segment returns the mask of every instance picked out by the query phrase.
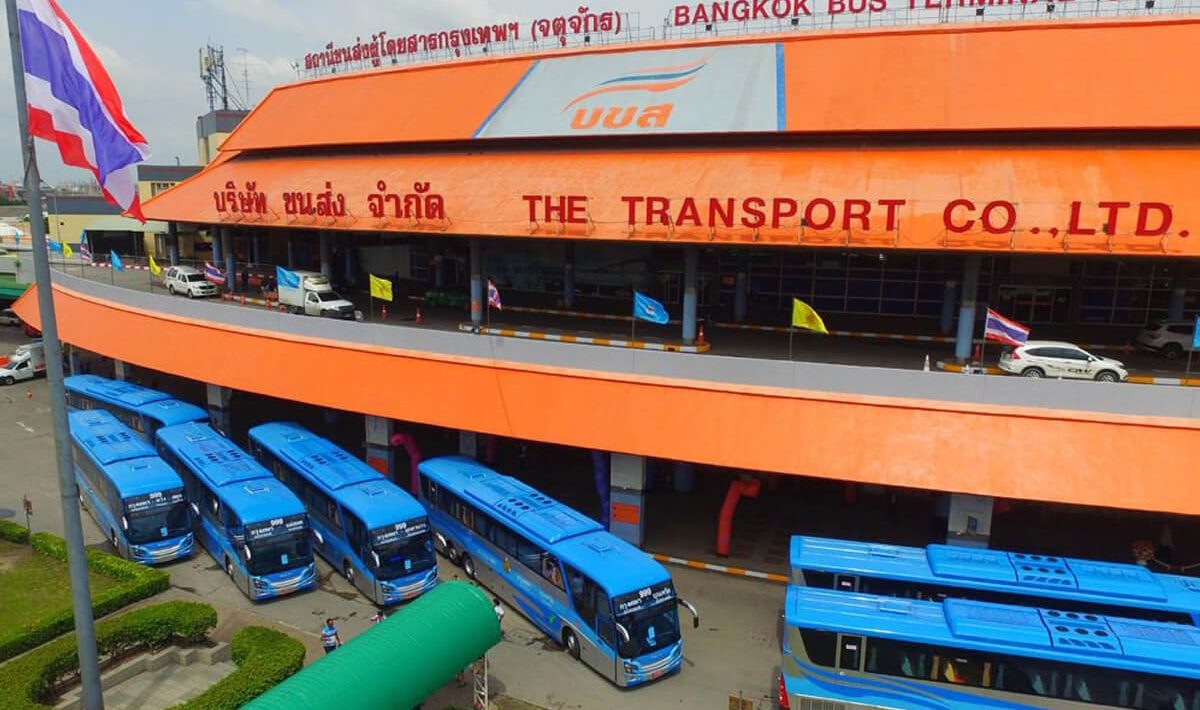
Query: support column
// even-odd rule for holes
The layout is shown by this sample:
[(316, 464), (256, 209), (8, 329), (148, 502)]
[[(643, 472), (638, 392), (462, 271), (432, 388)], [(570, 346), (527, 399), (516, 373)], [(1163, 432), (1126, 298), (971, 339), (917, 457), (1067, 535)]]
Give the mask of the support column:
[(734, 315), (735, 322), (742, 323), (746, 321), (748, 306), (748, 282), (749, 254), (741, 251), (737, 256), (737, 270), (735, 278)]
[(459, 454), (469, 458), (476, 459), (478, 455), (478, 435), (474, 432), (459, 430)]
[(964, 494), (950, 494), (949, 499), (949, 511), (946, 544), (971, 547), (987, 548), (989, 543), (994, 501), (993, 497)]
[(575, 305), (575, 276), (576, 254), (576, 247), (574, 243), (568, 243), (565, 248), (565, 254), (563, 278), (563, 300), (565, 309), (570, 310), (574, 309)]
[(610, 526), (611, 500), (611, 470), (609, 453), (598, 450), (591, 450), (591, 454), (594, 476), (594, 482), (600, 505), (600, 522), (607, 530)]
[(237, 291), (237, 280), (235, 270), (235, 256), (232, 241), (233, 242), (231, 229), (225, 228), (221, 230), (222, 251), (224, 256), (225, 265), (226, 291), (233, 293)]
[(1171, 294), (1168, 309), (1168, 319), (1175, 321), (1184, 320), (1185, 305), (1186, 299), (1186, 291), (1185, 287), (1176, 283)]
[(286, 262), (288, 270), (295, 270), (295, 265), (294, 234), (290, 232), (286, 235)]
[(262, 235), (257, 232), (251, 235), (252, 262), (256, 265), (261, 263), (261, 249)]
[(687, 462), (678, 462), (674, 462), (673, 475), (673, 486), (676, 492), (681, 493), (691, 493), (694, 489), (694, 464)]
[(331, 236), (329, 232), (323, 231), (319, 233), (319, 248), (320, 270), (323, 275), (328, 279), (332, 279), (333, 272), (331, 250), (332, 249)]
[(940, 320), (940, 331), (942, 335), (948, 335), (953, 331), (954, 311), (957, 294), (957, 282), (952, 280), (945, 281), (943, 296), (943, 301)]
[(222, 255), (223, 251), (221, 242), (223, 229), (216, 226), (210, 227), (210, 234), (212, 250), (212, 262), (214, 266), (221, 266), (222, 262)]
[(614, 453), (611, 457), (610, 518), (608, 529), (618, 537), (638, 547), (642, 545), (644, 537), (644, 492), (646, 480), (646, 463), (644, 457)]
[(697, 292), (699, 249), (695, 246), (685, 246), (684, 251), (684, 283), (683, 306), (683, 322), (682, 337), (685, 343), (690, 345), (695, 343), (697, 331), (697, 318), (698, 290)]
[(114, 379), (121, 381), (126, 381), (130, 373), (129, 366), (124, 362), (120, 360), (113, 360), (114, 368)]
[(967, 362), (971, 356), (973, 341), (973, 332), (975, 321), (976, 301), (980, 271), (981, 258), (976, 255), (968, 255), (965, 260), (961, 302), (955, 348), (955, 357), (960, 362)]
[(173, 266), (177, 265), (179, 260), (179, 242), (178, 227), (176, 222), (172, 221), (168, 223), (168, 236), (167, 243), (169, 263)]
[(64, 344), (67, 350), (67, 355), (68, 367), (70, 375), (83, 374), (81, 359), (79, 355), (79, 351), (77, 347), (69, 344)]
[(351, 284), (355, 281), (354, 258), (352, 249), (347, 242), (343, 255), (344, 279), (347, 284)]
[(482, 244), (478, 238), (470, 238), (470, 309), (472, 325), (478, 328), (483, 324), (483, 306)]
[(389, 418), (365, 415), (365, 445), (366, 461), (370, 466), (402, 487), (408, 489), (409, 481), (398, 479), (395, 467), (395, 455), (391, 443), (392, 436), (395, 432), (394, 422)]
[(445, 288), (444, 257), (440, 254), (433, 255), (433, 285), (436, 290), (440, 290)]
[(222, 435), (228, 437), (230, 433), (230, 405), (233, 389), (212, 384), (206, 384), (206, 398), (210, 425)]

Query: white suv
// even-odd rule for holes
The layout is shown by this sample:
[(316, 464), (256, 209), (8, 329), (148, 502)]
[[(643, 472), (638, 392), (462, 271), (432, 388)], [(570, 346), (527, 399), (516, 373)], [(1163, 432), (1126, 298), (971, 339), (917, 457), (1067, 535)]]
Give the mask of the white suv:
[(1113, 359), (1096, 356), (1071, 343), (1052, 341), (1028, 341), (1024, 345), (1006, 350), (1000, 357), (999, 368), (1009, 373), (1031, 378), (1046, 378), (1090, 379), (1104, 382), (1117, 382), (1127, 380), (1128, 374), (1122, 362)]
[(1195, 321), (1175, 321), (1161, 320), (1150, 323), (1139, 333), (1136, 339), (1136, 343), (1139, 348), (1157, 352), (1167, 359), (1172, 360), (1177, 359), (1192, 349)]
[(184, 294), (190, 298), (201, 297), (209, 297), (218, 295), (218, 290), (215, 285), (205, 279), (204, 275), (195, 268), (184, 266), (175, 266), (167, 269), (164, 274), (164, 284), (170, 294)]

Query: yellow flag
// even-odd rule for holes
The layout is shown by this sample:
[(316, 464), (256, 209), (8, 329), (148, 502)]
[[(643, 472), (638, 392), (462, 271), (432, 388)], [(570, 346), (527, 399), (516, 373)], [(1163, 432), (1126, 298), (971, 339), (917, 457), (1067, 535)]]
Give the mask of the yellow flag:
[(369, 273), (370, 285), (370, 293), (371, 297), (390, 302), (393, 300), (392, 289), (392, 284), (390, 280), (379, 278)]
[(791, 325), (794, 327), (807, 329), (824, 334), (828, 334), (826, 327), (818, 313), (807, 304), (800, 300), (793, 298), (793, 307)]
[(63, 242), (62, 246), (63, 248), (63, 254), (66, 259), (74, 258), (74, 252), (67, 243)]
[(149, 268), (152, 275), (156, 278), (162, 276), (162, 270), (155, 260), (153, 256), (149, 256)]

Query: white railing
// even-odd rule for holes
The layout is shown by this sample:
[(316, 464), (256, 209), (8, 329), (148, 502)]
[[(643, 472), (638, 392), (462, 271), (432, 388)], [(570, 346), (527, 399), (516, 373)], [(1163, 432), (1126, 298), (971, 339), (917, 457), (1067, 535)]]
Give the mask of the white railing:
[[(829, 14), (829, 0), (812, 0), (813, 14), (777, 20), (710, 22), (676, 26), (670, 14), (660, 26), (641, 27), (639, 12), (621, 13), (625, 19), (620, 33), (569, 34), (535, 41), (527, 39), (402, 53), (375, 59), (354, 60), (306, 69), (303, 60), (293, 64), (299, 78), (307, 78), (361, 72), (415, 64), (444, 63), (497, 56), (613, 46), (644, 44), (662, 40), (689, 39), (939, 25), (975, 25), (994, 22), (1040, 21), (1179, 16), (1200, 14), (1200, 0), (1034, 0), (1004, 4), (1005, 0), (990, 0), (997, 4), (985, 5), (986, 0), (929, 0), (943, 4), (966, 5), (933, 9), (924, 8), (926, 0), (898, 0), (901, 5), (912, 4), (917, 7), (871, 12)], [(863, 0), (845, 0), (845, 6), (859, 6)]]

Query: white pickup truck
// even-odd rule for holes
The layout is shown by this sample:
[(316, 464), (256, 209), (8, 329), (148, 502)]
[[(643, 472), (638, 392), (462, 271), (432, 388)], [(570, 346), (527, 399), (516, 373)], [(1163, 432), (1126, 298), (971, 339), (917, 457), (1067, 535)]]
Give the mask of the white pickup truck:
[(304, 271), (293, 272), (298, 278), (298, 286), (291, 287), (282, 283), (278, 284), (278, 301), (293, 313), (352, 320), (356, 317), (354, 304), (341, 296), (332, 288), (327, 277), (319, 273)]
[(30, 380), (36, 377), (45, 375), (46, 368), (43, 345), (42, 341), (35, 341), (29, 344), (19, 346), (16, 350), (0, 368), (0, 384), (11, 385), (18, 381)]

